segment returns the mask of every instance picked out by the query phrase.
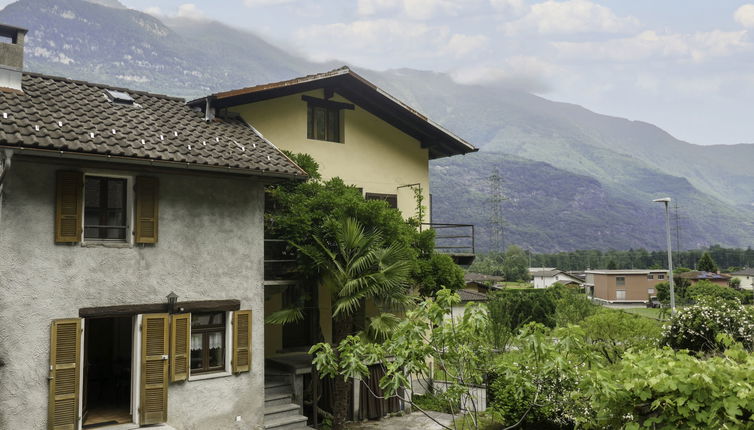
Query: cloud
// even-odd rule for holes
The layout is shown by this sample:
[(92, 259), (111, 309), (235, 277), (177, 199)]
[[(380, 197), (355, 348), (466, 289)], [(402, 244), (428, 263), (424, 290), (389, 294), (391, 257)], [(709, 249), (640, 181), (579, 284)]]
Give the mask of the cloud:
[(207, 19), (206, 14), (198, 8), (195, 4), (191, 3), (187, 3), (179, 5), (177, 15), (180, 18), (185, 18), (193, 20), (203, 20)]
[(548, 0), (544, 2), (532, 5), (528, 13), (520, 19), (502, 25), (502, 29), (509, 35), (530, 32), (536, 32), (542, 34), (555, 34), (600, 33), (617, 33), (635, 30), (639, 24), (638, 20), (633, 17), (618, 17), (610, 9), (587, 0), (572, 0), (562, 1)]
[(673, 59), (688, 60), (699, 62), (715, 57), (726, 56), (751, 46), (745, 30), (730, 32), (716, 30), (689, 34), (679, 34), (675, 33), (659, 34), (654, 31), (645, 31), (633, 37), (612, 39), (594, 42), (556, 42), (552, 44), (557, 50), (560, 57), (577, 60), (604, 60), (618, 62), (635, 62), (653, 59)]
[(479, 0), (465, 0), (465, 2), (450, 0), (358, 0), (357, 5), (357, 14), (360, 16), (372, 16), (391, 12), (399, 14), (401, 16), (416, 20), (427, 20), (440, 15), (446, 15), (455, 16), (465, 8), (478, 5)]
[(273, 6), (296, 2), (297, 0), (244, 0), (244, 4), (248, 7), (252, 8), (256, 7), (260, 7)]
[(754, 4), (744, 4), (737, 9), (734, 14), (734, 20), (741, 25), (746, 28), (754, 28)]
[[(309, 26), (298, 30), (295, 35), (297, 48), (303, 52), (307, 52), (312, 60), (324, 61), (336, 58), (366, 67), (370, 67), (382, 69), (392, 67), (426, 67), (430, 64), (456, 61), (461, 58), (466, 59), (484, 52), (489, 42), (486, 36), (455, 33), (448, 27), (431, 25), (421, 22), (391, 19), (375, 19), (373, 20), (360, 20), (352, 22)], [(333, 40), (337, 40), (338, 44), (333, 44)]]
[(462, 57), (480, 51), (486, 47), (488, 43), (488, 39), (486, 36), (480, 35), (453, 34), (448, 41), (444, 49), (449, 54), (458, 57)]
[(526, 11), (526, 3), (522, 0), (490, 0), (490, 4), (496, 11), (501, 12), (507, 14), (519, 14)]
[(158, 17), (163, 16), (163, 12), (162, 11), (159, 7), (155, 6), (151, 7), (149, 7), (145, 9), (144, 10), (145, 13)]
[(498, 85), (535, 93), (544, 93), (552, 90), (549, 81), (563, 71), (560, 67), (548, 62), (532, 56), (513, 56), (505, 60), (501, 66), (473, 66), (459, 69), (451, 73), (452, 79), (461, 84), (472, 85), (476, 84), (485, 85)]

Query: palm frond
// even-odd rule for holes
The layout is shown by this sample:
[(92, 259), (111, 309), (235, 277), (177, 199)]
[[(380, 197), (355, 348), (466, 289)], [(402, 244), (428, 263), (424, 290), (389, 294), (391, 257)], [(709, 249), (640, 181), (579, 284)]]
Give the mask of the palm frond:
[(291, 323), (303, 320), (304, 318), (303, 312), (302, 308), (294, 308), (282, 309), (271, 314), (265, 318), (265, 323), (282, 325)]

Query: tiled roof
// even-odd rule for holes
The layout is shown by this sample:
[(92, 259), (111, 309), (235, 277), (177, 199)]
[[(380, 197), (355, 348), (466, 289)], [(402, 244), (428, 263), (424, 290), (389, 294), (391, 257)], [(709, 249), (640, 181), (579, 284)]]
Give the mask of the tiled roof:
[(486, 294), (464, 289), (457, 290), (462, 302), (475, 301), (486, 301), (490, 299)]
[[(38, 74), (23, 74), (23, 94), (0, 91), (0, 146), (108, 156), (111, 160), (142, 161), (200, 169), (219, 168), (223, 171), (279, 177), (304, 177), (305, 173), (273, 145), (240, 119), (224, 119), (206, 122), (202, 113), (192, 109), (181, 99)], [(113, 103), (106, 94), (107, 90), (127, 92), (136, 102), (132, 105)]]
[(471, 272), (466, 272), (464, 275), (464, 280), (467, 282), (500, 282), (504, 281), (504, 277)]
[(684, 279), (701, 280), (728, 280), (731, 276), (709, 272), (703, 271), (690, 271), (679, 274), (679, 276)]
[(731, 275), (736, 276), (754, 276), (754, 268), (745, 268), (747, 269), (742, 269), (742, 270), (731, 273)]

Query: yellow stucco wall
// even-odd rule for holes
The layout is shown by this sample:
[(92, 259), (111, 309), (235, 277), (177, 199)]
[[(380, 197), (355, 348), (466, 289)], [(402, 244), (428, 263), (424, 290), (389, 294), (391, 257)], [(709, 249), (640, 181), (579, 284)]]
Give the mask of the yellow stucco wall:
[[(325, 180), (338, 176), (347, 183), (361, 188), (366, 192), (398, 195), (398, 206), (405, 218), (417, 215), (413, 188), (399, 186), (420, 183), (424, 197), (424, 205), (427, 209), (423, 217), (425, 222), (429, 220), (429, 191), (428, 150), (421, 148), (420, 142), (358, 106), (353, 110), (342, 110), (342, 123), (343, 143), (338, 143), (307, 139), (307, 103), (300, 98), (304, 94), (323, 99), (323, 89), (234, 107), (230, 110), (237, 112), (276, 146), (293, 152), (310, 154), (320, 165), (320, 172)], [(337, 94), (330, 100), (352, 103)]]

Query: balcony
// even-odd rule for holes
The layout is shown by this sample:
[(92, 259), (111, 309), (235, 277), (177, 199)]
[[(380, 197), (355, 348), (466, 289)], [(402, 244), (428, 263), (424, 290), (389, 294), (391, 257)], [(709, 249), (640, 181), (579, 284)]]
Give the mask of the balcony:
[(435, 231), (435, 252), (449, 254), (456, 264), (463, 267), (467, 267), (472, 264), (475, 258), (475, 242), (474, 225), (470, 224), (425, 223), (422, 223), (420, 228), (424, 230), (428, 228)]
[(264, 283), (266, 286), (281, 285), (288, 285), (295, 282), (294, 272), (296, 268), (296, 249), (285, 240), (277, 239), (264, 239)]

